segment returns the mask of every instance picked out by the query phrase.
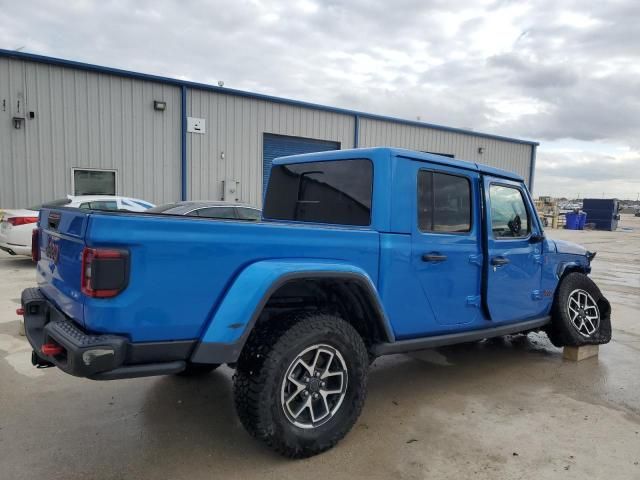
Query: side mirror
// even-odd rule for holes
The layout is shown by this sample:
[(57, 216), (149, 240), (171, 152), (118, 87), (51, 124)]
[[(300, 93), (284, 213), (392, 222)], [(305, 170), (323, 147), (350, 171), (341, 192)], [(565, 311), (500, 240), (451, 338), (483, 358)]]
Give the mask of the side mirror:
[(532, 234), (529, 239), (530, 243), (539, 243), (543, 241), (544, 241), (545, 237), (543, 234)]

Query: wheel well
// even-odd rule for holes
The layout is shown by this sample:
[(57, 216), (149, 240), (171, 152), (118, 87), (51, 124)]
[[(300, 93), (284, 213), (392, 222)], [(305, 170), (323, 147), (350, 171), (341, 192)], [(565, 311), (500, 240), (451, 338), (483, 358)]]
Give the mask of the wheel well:
[(561, 282), (564, 277), (571, 273), (577, 272), (578, 273), (588, 274), (589, 273), (586, 268), (580, 265), (575, 264), (571, 264), (563, 267), (560, 272), (558, 284)]
[(362, 281), (350, 278), (341, 278), (324, 277), (296, 279), (288, 281), (274, 291), (265, 305), (258, 319), (258, 323), (270, 321), (277, 317), (292, 311), (315, 311), (334, 314), (348, 322), (358, 331), (368, 347), (376, 343), (390, 340), (386, 331), (384, 314), (380, 309), (378, 302), (369, 286)]

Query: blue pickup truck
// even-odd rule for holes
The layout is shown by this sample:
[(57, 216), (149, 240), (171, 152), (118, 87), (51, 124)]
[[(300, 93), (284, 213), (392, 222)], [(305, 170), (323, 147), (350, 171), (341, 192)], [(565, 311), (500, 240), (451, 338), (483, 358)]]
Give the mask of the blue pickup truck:
[(235, 369), (233, 390), (237, 414), (248, 432), (288, 457), (305, 457), (330, 449), (353, 427), (365, 402), (368, 367), (375, 357), (543, 329), (555, 346), (607, 343), (611, 337), (610, 304), (587, 275), (594, 255), (580, 246), (546, 238), (523, 179), (509, 172), (473, 163), (401, 149), (375, 148), (326, 152), (279, 158), (273, 162), (261, 222), (253, 223), (156, 214), (88, 211), (65, 208), (43, 208), (33, 237), (38, 286), (22, 292), (22, 305), (26, 330), (36, 367), (56, 366), (69, 374), (98, 381), (166, 374), (199, 374), (225, 364)]

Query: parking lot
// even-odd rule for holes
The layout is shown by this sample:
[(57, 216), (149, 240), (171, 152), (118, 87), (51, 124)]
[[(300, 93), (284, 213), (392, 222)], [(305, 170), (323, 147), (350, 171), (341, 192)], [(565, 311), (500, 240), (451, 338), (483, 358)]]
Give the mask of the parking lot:
[(0, 477), (8, 479), (59, 478), (247, 479), (316, 478), (488, 478), (494, 479), (593, 478), (622, 479), (640, 478), (640, 302), (640, 218), (624, 214), (617, 232), (548, 230), (549, 237), (574, 241), (598, 252), (593, 264), (593, 277), (612, 304), (613, 341), (600, 348), (600, 356), (577, 363), (563, 360), (561, 350), (553, 347), (543, 334), (530, 334), (378, 359), (372, 367), (367, 404), (354, 429), (333, 451), (302, 461), (287, 461), (248, 436), (234, 414), (231, 396), (231, 369), (224, 367), (203, 378), (160, 377), (99, 383), (66, 375), (55, 369), (37, 370), (30, 365), (30, 349), (25, 337), (19, 335), (19, 321), (15, 313), (22, 288), (33, 285), (33, 265), (29, 259), (0, 254)]

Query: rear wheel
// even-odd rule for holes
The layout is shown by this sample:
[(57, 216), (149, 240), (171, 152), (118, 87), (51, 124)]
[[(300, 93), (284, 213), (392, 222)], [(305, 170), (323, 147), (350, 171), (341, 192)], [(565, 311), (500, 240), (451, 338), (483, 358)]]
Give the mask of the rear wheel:
[(546, 331), (554, 346), (577, 346), (589, 344), (599, 344), (608, 343), (611, 338), (610, 309), (609, 304), (593, 281), (583, 273), (574, 272), (566, 275), (562, 280), (557, 290), (552, 310), (552, 322)]
[(236, 409), (242, 423), (250, 434), (264, 441), (283, 455), (293, 458), (302, 458), (320, 453), (334, 446), (351, 428), (360, 414), (366, 395), (367, 370), (369, 362), (366, 348), (360, 336), (350, 324), (335, 316), (322, 314), (298, 314), (259, 326), (251, 335), (238, 362), (234, 382), (234, 394)]

